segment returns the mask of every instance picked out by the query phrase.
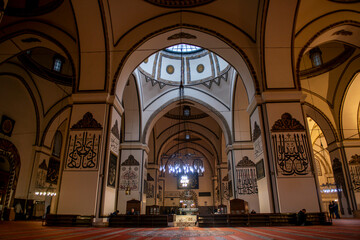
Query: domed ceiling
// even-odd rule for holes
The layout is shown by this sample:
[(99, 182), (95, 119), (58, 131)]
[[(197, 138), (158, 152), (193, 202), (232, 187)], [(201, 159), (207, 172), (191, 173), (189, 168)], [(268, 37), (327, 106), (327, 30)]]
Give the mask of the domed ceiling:
[(210, 88), (213, 82), (220, 86), (221, 79), (227, 81), (227, 74), (230, 69), (230, 66), (227, 62), (217, 55), (205, 49), (196, 46), (185, 44), (178, 44), (165, 49), (154, 54), (147, 58), (138, 68), (140, 72), (144, 75), (146, 81), (151, 81), (154, 83), (159, 83), (160, 89), (166, 85), (171, 85), (173, 86), (178, 85), (182, 82), (185, 85), (195, 85), (202, 84)]

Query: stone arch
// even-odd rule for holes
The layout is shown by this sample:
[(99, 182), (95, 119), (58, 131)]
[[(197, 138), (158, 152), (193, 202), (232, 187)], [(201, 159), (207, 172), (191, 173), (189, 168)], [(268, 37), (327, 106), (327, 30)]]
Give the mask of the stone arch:
[[(232, 136), (230, 128), (225, 118), (221, 113), (216, 110), (211, 106), (204, 102), (199, 99), (196, 99), (186, 94), (185, 90), (184, 100), (191, 101), (195, 106), (201, 110), (207, 110), (206, 112), (218, 123), (223, 132), (225, 139), (227, 145), (232, 144)], [(160, 108), (158, 108), (152, 112), (144, 126), (141, 142), (147, 144), (149, 140), (151, 131), (157, 121), (168, 111), (175, 107), (179, 99), (175, 96), (171, 98), (171, 99), (164, 103), (162, 103)]]
[(353, 77), (351, 81), (348, 85), (345, 93), (343, 97), (340, 112), (340, 126), (341, 134), (343, 139), (360, 139), (359, 118), (359, 105), (360, 97), (358, 91), (360, 87), (360, 72), (357, 72)]
[(305, 115), (311, 118), (315, 121), (322, 131), (326, 140), (328, 145), (335, 142), (339, 140), (338, 134), (335, 129), (333, 125), (324, 113), (314, 106), (307, 104), (303, 104), (303, 108)]
[(9, 161), (10, 165), (10, 168), (8, 181), (5, 198), (4, 203), (4, 207), (10, 207), (12, 204), (14, 199), (17, 182), (19, 175), (21, 164), (20, 160), (20, 156), (17, 149), (13, 143), (5, 139), (1, 138), (0, 139), (0, 156)]
[[(134, 45), (127, 53), (120, 63), (113, 80), (111, 90), (111, 94), (115, 94), (120, 99), (122, 99), (123, 90), (128, 78), (135, 68), (146, 58), (159, 50), (181, 42), (198, 46), (208, 49), (214, 52), (232, 65), (241, 76), (241, 77), (244, 82), (249, 100), (250, 101), (255, 94), (259, 92), (259, 86), (253, 65), (244, 51), (236, 45), (229, 39), (216, 32), (203, 28), (199, 29), (194, 26), (190, 26), (183, 25), (183, 27), (175, 26), (169, 27), (165, 29), (154, 32), (150, 34)], [(180, 34), (184, 32), (197, 37), (194, 38), (178, 39), (174, 41), (169, 41), (168, 38), (177, 34)]]

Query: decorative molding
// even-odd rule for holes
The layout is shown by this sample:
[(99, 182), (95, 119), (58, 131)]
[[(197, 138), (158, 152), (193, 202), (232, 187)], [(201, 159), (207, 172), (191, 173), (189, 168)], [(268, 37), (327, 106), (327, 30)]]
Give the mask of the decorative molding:
[(149, 3), (160, 7), (171, 8), (188, 8), (195, 7), (203, 5), (208, 4), (214, 1), (215, 0), (143, 0)]
[(168, 113), (167, 112), (164, 116), (171, 119), (182, 120), (195, 120), (204, 118), (209, 116), (208, 114), (204, 113), (192, 115), (188, 116), (172, 114)]
[(360, 155), (356, 154), (352, 156), (351, 155), (351, 160), (349, 161), (349, 165), (351, 165), (360, 164)]
[(244, 168), (255, 167), (255, 163), (252, 161), (246, 156), (244, 156), (242, 160), (239, 161), (236, 167), (240, 168)]
[(115, 119), (115, 123), (111, 129), (111, 133), (119, 140), (120, 140), (120, 134), (118, 125), (118, 121), (116, 120)]
[(138, 166), (140, 165), (138, 161), (135, 159), (133, 155), (129, 155), (128, 159), (127, 159), (120, 165), (123, 166)]
[(224, 177), (222, 180), (223, 181), (229, 181), (229, 179), (228, 174), (225, 176)]
[(48, 165), (47, 167), (46, 161), (44, 158), (42, 162), (39, 166), (39, 169), (48, 170)]
[(256, 163), (256, 168), (257, 180), (259, 180), (265, 177), (265, 174), (264, 161), (262, 158), (260, 161)]
[(71, 127), (71, 130), (88, 129), (102, 129), (102, 128), (101, 124), (96, 121), (93, 117), (92, 113), (88, 112), (86, 113), (85, 113), (82, 119), (78, 121), (78, 122)]
[(154, 179), (148, 172), (147, 175), (147, 181), (154, 181)]
[(108, 173), (107, 186), (112, 188), (116, 188), (115, 187), (117, 172), (117, 156), (111, 153), (110, 154), (108, 169)]
[(43, 15), (51, 12), (57, 9), (64, 1), (65, 0), (52, 0), (50, 1), (45, 1), (44, 0), (45, 4), (43, 3), (40, 5), (36, 7), (31, 8), (23, 7), (16, 7), (16, 3), (21, 1), (8, 1), (10, 2), (14, 2), (15, 6), (12, 4), (8, 4), (6, 7), (5, 11), (5, 15), (9, 16), (24, 17), (33, 17)]
[(350, 36), (354, 33), (353, 32), (343, 29), (338, 31), (337, 31), (332, 34), (333, 35), (337, 35)]
[(171, 36), (166, 39), (168, 40), (184, 39), (196, 39), (197, 37), (191, 34), (182, 32), (180, 33), (178, 33)]
[(271, 129), (272, 132), (295, 131), (305, 131), (305, 129), (304, 127), (297, 119), (293, 118), (291, 114), (289, 113), (284, 113), (283, 115), (282, 113), (281, 119), (277, 120), (274, 124)]
[(254, 124), (253, 137), (253, 141), (256, 141), (261, 135), (261, 130), (259, 126), (255, 120)]
[(328, 0), (330, 1), (338, 3), (356, 3), (360, 2), (359, 0)]
[(356, 154), (352, 156), (351, 155), (351, 159), (349, 162), (350, 173), (352, 185), (355, 192), (360, 192), (360, 155)]
[(0, 133), (1, 133), (7, 136), (11, 137), (13, 130), (14, 130), (15, 120), (5, 115), (3, 115), (1, 120), (0, 129)]
[(21, 40), (22, 42), (27, 43), (41, 42), (42, 41), (37, 38), (31, 37), (27, 38), (25, 38)]

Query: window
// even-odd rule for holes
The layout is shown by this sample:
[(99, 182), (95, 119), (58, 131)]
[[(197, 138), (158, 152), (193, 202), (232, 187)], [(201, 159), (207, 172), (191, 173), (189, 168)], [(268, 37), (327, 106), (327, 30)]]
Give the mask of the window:
[(317, 47), (310, 50), (310, 57), (312, 64), (313, 67), (317, 67), (321, 65), (322, 65), (322, 54), (321, 50)]
[(53, 66), (53, 70), (57, 72), (61, 72), (63, 61), (61, 58), (57, 57), (54, 58)]
[(189, 117), (190, 115), (190, 107), (188, 106), (184, 106), (183, 110), (183, 114), (185, 117)]
[(196, 52), (202, 50), (202, 48), (193, 45), (185, 44), (179, 44), (166, 48), (166, 50), (171, 52), (178, 53), (191, 53)]

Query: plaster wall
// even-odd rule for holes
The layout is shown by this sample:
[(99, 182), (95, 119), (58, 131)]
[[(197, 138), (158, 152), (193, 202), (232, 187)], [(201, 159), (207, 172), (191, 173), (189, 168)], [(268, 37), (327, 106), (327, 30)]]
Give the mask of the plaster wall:
[(35, 110), (32, 99), (28, 91), (18, 78), (10, 76), (0, 76), (0, 116), (5, 115), (15, 120), (14, 130), (13, 131), (11, 137), (9, 137), (0, 133), (0, 137), (10, 141), (14, 144), (18, 151), (20, 156), (20, 162), (21, 164), (19, 176), (15, 197), (16, 198), (27, 199), (28, 190), (33, 164), (34, 152), (33, 147), (36, 143), (36, 131), (37, 127), (36, 122), (37, 120)]

